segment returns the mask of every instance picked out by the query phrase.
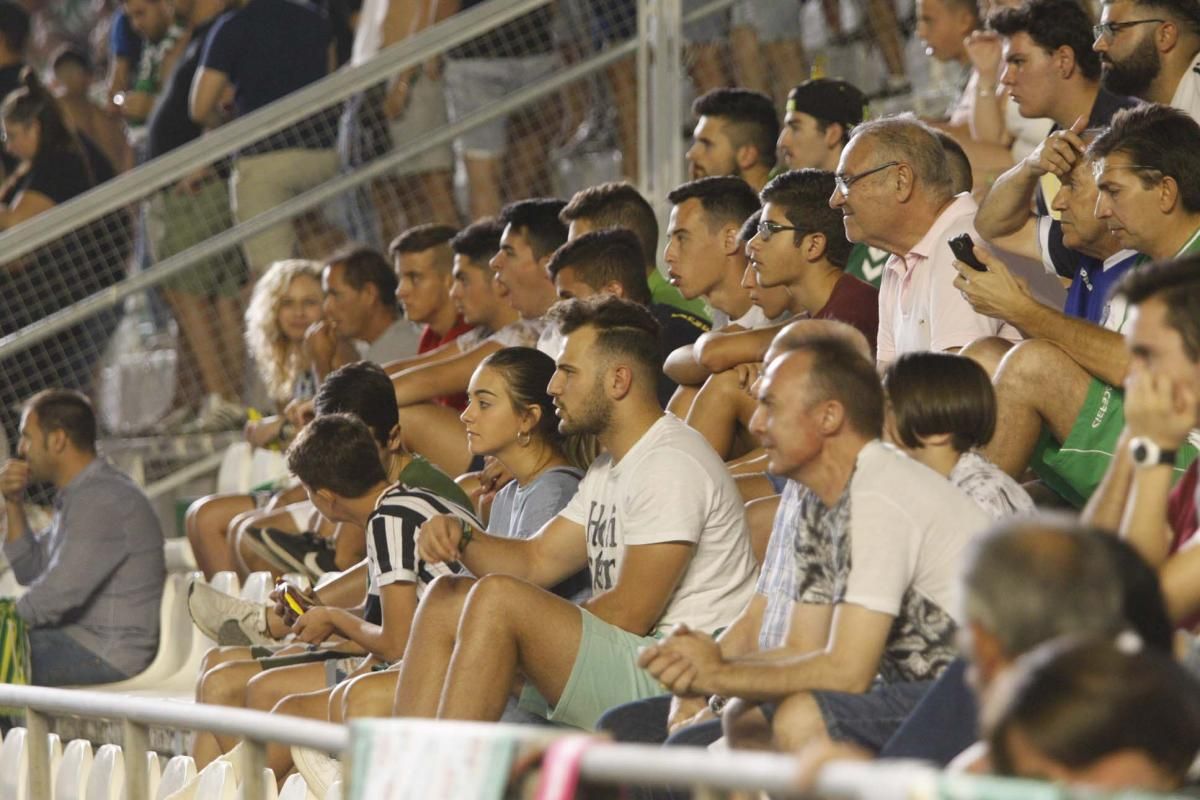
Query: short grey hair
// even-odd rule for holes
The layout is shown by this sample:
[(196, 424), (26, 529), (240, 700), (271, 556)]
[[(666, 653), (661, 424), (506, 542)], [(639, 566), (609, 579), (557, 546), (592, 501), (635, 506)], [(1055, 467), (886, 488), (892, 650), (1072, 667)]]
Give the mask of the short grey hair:
[(1108, 549), (1093, 537), (1112, 534), (1094, 533), (1051, 515), (1001, 524), (975, 540), (969, 551), (962, 584), (966, 619), (987, 629), (998, 641), (1008, 659), (1020, 656), (1043, 642), (1066, 634), (1111, 638), (1129, 626), (1125, 616), (1123, 580)]
[(945, 150), (934, 129), (918, 119), (911, 112), (867, 121), (855, 127), (851, 140), (869, 138), (876, 147), (880, 163), (892, 160), (901, 161), (910, 165), (919, 182), (926, 185), (926, 189), (936, 200), (948, 200), (954, 193), (954, 179)]

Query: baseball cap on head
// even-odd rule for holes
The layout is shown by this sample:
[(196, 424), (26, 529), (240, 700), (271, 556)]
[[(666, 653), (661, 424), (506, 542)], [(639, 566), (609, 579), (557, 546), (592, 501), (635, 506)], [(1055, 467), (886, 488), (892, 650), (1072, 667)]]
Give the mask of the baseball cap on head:
[(858, 88), (847, 82), (835, 79), (819, 78), (806, 81), (792, 89), (788, 96), (786, 108), (787, 113), (800, 112), (828, 122), (836, 122), (847, 128), (855, 126), (864, 120), (867, 103), (867, 98)]

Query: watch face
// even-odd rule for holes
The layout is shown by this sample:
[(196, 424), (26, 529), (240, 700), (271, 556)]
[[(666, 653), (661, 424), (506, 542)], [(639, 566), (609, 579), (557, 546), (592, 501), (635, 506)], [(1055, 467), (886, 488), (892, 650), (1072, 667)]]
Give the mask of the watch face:
[(1149, 449), (1144, 442), (1138, 442), (1134, 447), (1132, 452), (1135, 463), (1145, 463), (1149, 457)]

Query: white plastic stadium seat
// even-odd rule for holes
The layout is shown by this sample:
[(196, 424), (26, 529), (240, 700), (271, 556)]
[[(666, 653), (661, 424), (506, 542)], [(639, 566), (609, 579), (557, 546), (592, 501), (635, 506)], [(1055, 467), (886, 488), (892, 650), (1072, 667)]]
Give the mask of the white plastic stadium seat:
[(0, 749), (0, 800), (26, 800), (28, 795), (28, 757), (26, 747), (26, 728), (17, 727), (10, 730)]
[(156, 791), (151, 795), (157, 800), (163, 800), (180, 789), (197, 775), (194, 758), (184, 755), (179, 755), (170, 759), (163, 770), (161, 778)]
[(119, 800), (123, 797), (125, 768), (123, 755), (120, 746), (113, 744), (104, 744), (96, 751), (91, 771), (88, 777), (87, 788), (84, 796), (85, 800)]
[(147, 797), (152, 799), (156, 795), (161, 779), (161, 774), (162, 766), (158, 754), (153, 751), (146, 752), (147, 788)]
[(266, 603), (274, 585), (273, 577), (269, 571), (257, 571), (248, 575), (240, 590), (241, 599), (257, 603)]
[(63, 756), (63, 746), (60, 738), (57, 733), (50, 733), (48, 736), (48, 746), (50, 769), (51, 795), (53, 796), (57, 772)]
[(55, 778), (53, 794), (54, 800), (83, 800), (88, 778), (93, 762), (93, 755), (91, 743), (83, 739), (76, 739), (69, 742), (65, 748), (58, 768), (55, 773)]
[(190, 542), (186, 537), (179, 537), (164, 540), (164, 551), (165, 563), (168, 573), (185, 572), (191, 572), (198, 568)]
[(308, 790), (307, 783), (301, 775), (297, 774), (292, 774), (285, 782), (278, 795), (278, 800), (310, 800), (312, 797)]
[(208, 582), (214, 589), (234, 596), (238, 596), (240, 589), (240, 583), (236, 572), (232, 571), (222, 571), (213, 575), (212, 580)]
[(265, 793), (252, 795), (246, 795), (247, 786), (244, 781), (239, 787), (237, 797), (238, 800), (278, 800), (277, 780), (274, 771), (269, 768), (263, 768), (263, 779), (265, 788)]
[(330, 785), (330, 786), (326, 793), (324, 800), (343, 800), (342, 781), (336, 781)]
[(107, 692), (121, 692), (155, 687), (177, 673), (188, 657), (192, 644), (190, 633), (193, 627), (186, 603), (186, 589), (188, 576), (183, 574), (169, 574), (165, 581), (160, 609), (159, 641), (156, 654), (150, 665), (138, 675), (122, 681), (89, 688)]
[(196, 800), (237, 800), (236, 774), (233, 763), (222, 760), (215, 760), (209, 764), (199, 773), (195, 793)]

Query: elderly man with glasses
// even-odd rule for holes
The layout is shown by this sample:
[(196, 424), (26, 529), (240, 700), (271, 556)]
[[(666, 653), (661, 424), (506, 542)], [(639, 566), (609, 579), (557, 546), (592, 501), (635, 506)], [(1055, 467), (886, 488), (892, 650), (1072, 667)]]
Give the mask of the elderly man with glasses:
[(956, 351), (983, 335), (1018, 340), (1021, 335), (1008, 324), (978, 314), (955, 287), (954, 256), (946, 241), (965, 232), (975, 237), (974, 220), (977, 206), (969, 194), (955, 195), (945, 152), (934, 130), (908, 115), (874, 120), (857, 127), (840, 160), (829, 205), (841, 211), (847, 239), (891, 252), (880, 287), (877, 359), (882, 367), (907, 351)]
[(1110, 91), (1177, 108), (1200, 122), (1200, 4), (1195, 0), (1103, 0), (1101, 22), (1093, 27), (1094, 40), (1093, 49), (1101, 55), (1103, 86)]

